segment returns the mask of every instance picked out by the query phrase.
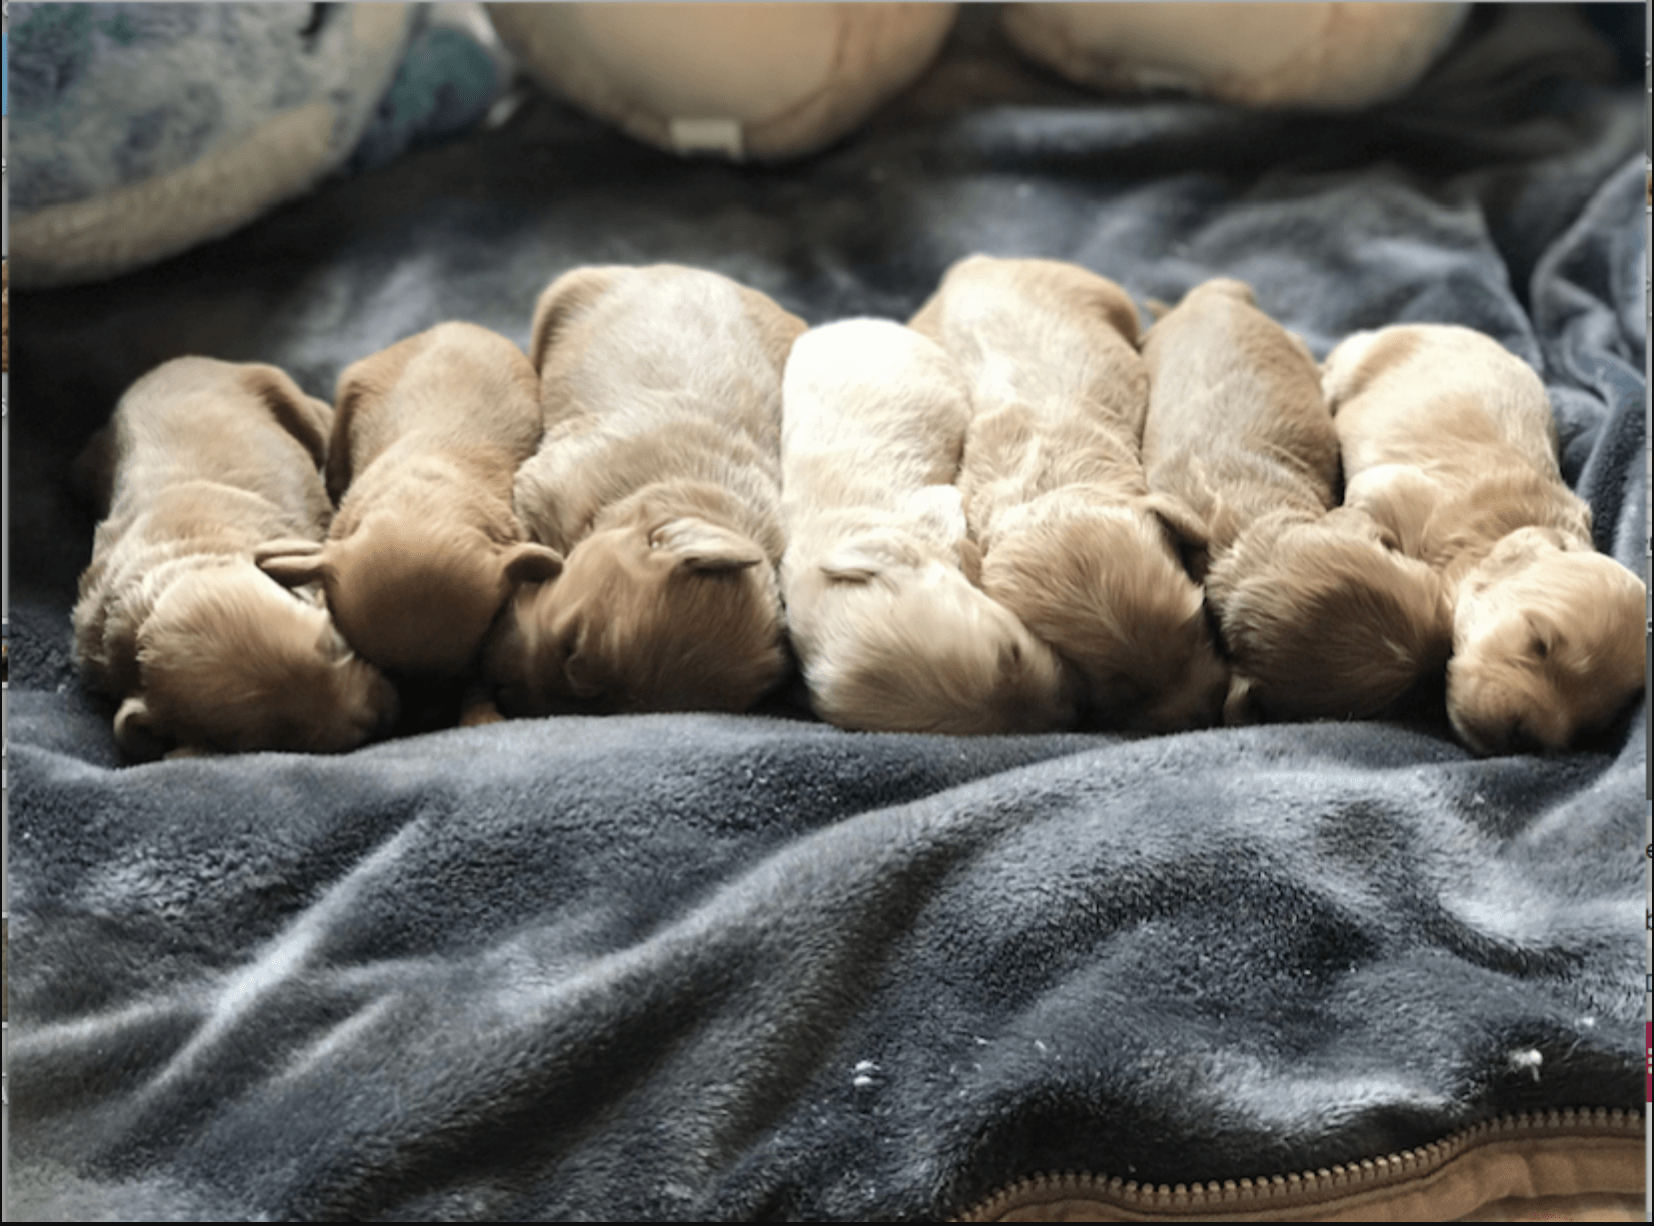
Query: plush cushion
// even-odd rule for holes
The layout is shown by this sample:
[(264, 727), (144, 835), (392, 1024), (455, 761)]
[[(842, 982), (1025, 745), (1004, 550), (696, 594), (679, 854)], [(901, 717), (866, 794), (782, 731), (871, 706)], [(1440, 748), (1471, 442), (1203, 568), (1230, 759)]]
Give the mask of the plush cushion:
[(544, 87), (652, 145), (682, 153), (715, 152), (738, 158), (781, 159), (814, 151), (840, 137), (917, 76), (931, 61), (951, 26), (957, 5), (949, 3), (787, 4), (568, 4), (546, 5), (488, 4), (495, 27), (530, 75)]

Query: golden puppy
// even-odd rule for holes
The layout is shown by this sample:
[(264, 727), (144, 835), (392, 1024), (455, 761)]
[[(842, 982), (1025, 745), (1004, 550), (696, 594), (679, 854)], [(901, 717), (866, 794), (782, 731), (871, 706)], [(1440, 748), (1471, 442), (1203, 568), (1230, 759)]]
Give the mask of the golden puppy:
[(1446, 662), (1451, 643), (1451, 615), (1441, 583), (1426, 565), (1395, 552), (1376, 523), (1354, 510), (1334, 511), (1340, 467), (1337, 436), (1320, 387), (1320, 370), (1301, 342), (1256, 308), (1250, 288), (1236, 280), (1214, 279), (1193, 289), (1152, 327), (1141, 348), (1151, 386), (1142, 453), (1150, 489), (1178, 497), (1204, 519), (1210, 539), (1191, 556), (1191, 571), (1202, 578), (1234, 670), (1225, 717), (1239, 723), (1254, 713), (1281, 718), (1366, 717), (1381, 713)]
[(154, 758), (167, 751), (284, 749), (329, 752), (347, 751), (389, 725), (396, 712), (395, 690), (374, 668), (354, 655), (335, 629), (317, 594), (289, 592), (260, 572), (252, 559), (255, 548), (273, 537), (321, 537), (331, 510), (320, 474), (332, 412), (275, 368), (186, 357), (166, 363), (134, 383), (76, 465), (104, 517), (73, 615), (77, 657), (89, 683), (121, 702), (113, 725), (117, 741), (133, 757)]
[(844, 728), (965, 734), (1048, 730), (1066, 723), (1074, 716), (1063, 667), (1051, 650), (967, 579), (962, 567), (975, 561), (955, 480), (970, 412), (969, 390), (945, 353), (931, 341), (894, 322), (866, 319), (834, 323), (807, 333), (795, 343), (785, 371), (783, 403), (783, 506), (789, 542), (780, 569), (790, 635), (816, 714)]
[(541, 432), (535, 371), (511, 340), (472, 324), (447, 322), (348, 366), (341, 377), (327, 471), (329, 492), (341, 502), (326, 545), (302, 541), (272, 543), (258, 552), (260, 566), (284, 584), (320, 583), (339, 628), (358, 651), (382, 668), (432, 676), (454, 676), (471, 664), (505, 599), (519, 583), (540, 581), (559, 572), (561, 556), (527, 540), (510, 507), (515, 468), (533, 453)]
[(775, 569), (783, 549), (779, 484), (782, 369), (793, 340), (806, 326), (763, 295), (709, 271), (664, 266), (580, 268), (561, 277), (540, 296), (530, 353), (540, 373), (546, 437), (517, 475), (514, 506), (531, 536), (567, 557), (560, 578), (522, 590), (508, 606), (485, 651), (485, 671), (504, 713), (518, 715), (558, 711), (745, 710), (782, 680), (789, 666)]
[(1341, 444), (1347, 482), (1345, 500), (1387, 525), (1404, 547), (1441, 573), (1453, 605), (1452, 657), (1447, 670), (1447, 711), (1458, 736), (1477, 754), (1566, 749), (1581, 732), (1608, 724), (1644, 686), (1646, 583), (1618, 563), (1592, 549), (1589, 507), (1569, 490), (1559, 475), (1554, 416), (1543, 384), (1534, 371), (1491, 338), (1462, 326), (1412, 325), (1356, 334), (1337, 346), (1324, 365), (1324, 384)]
[(977, 256), (955, 264), (910, 325), (939, 342), (964, 372), (975, 402), (959, 479), (970, 527), (982, 549), (981, 587), (1077, 669), (1083, 681), (1083, 704), (1102, 719), (1154, 731), (1172, 731), (1215, 722), (1228, 685), (1206, 621), (1201, 591), (1187, 576), (1175, 552), (1180, 539), (1204, 539), (1199, 521), (1174, 498), (1148, 492), (1139, 451), (1149, 388), (1136, 348), (1136, 307), (1118, 286), (1077, 266), (1045, 260), (1005, 260)]

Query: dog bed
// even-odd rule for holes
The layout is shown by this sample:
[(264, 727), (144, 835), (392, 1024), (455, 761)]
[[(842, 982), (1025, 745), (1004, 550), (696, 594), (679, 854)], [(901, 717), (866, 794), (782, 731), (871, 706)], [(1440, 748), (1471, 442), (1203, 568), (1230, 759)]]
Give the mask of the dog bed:
[(20, 293), (11, 439), (13, 673), (9, 695), (11, 1218), (77, 1220), (1051, 1217), (1446, 1217), (1642, 1211), (1647, 728), (1642, 708), (1566, 755), (1475, 759), (1431, 706), (1396, 721), (1272, 725), (1155, 737), (1092, 733), (975, 739), (842, 733), (776, 704), (751, 714), (542, 719), (419, 732), (334, 758), (268, 754), (123, 765), (105, 704), (82, 691), (70, 655), (69, 613), (94, 526), (67, 483), (70, 460), (134, 378), (181, 353), (277, 363), (323, 397), (350, 361), (445, 318), (473, 319), (525, 343), (536, 293), (579, 263), (677, 261), (726, 272), (814, 323), (863, 314), (906, 318), (953, 260), (973, 251), (1070, 259), (1162, 301), (1215, 274), (1240, 278), (1321, 357), (1347, 332), (1399, 321), (1450, 321), (1485, 329), (1541, 371), (1556, 407), (1565, 476), (1594, 509), (1597, 546), (1644, 574), (1647, 522), (1643, 86), (1570, 9), (1480, 6), (1443, 62), (1409, 96), (1363, 114), (1255, 113), (1175, 98), (1106, 102), (1018, 62), (969, 5), (937, 62), (911, 91), (824, 155), (775, 169), (678, 160), (540, 97), (501, 126), (334, 183), (222, 240), (116, 281)]

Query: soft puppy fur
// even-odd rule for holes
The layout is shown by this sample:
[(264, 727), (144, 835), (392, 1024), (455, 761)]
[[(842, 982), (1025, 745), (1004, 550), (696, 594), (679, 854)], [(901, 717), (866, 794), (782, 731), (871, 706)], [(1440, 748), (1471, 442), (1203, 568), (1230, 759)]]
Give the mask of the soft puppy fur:
[(77, 462), (77, 478), (103, 514), (73, 616), (77, 657), (88, 683), (120, 702), (113, 729), (123, 751), (143, 760), (169, 752), (274, 750), (346, 751), (386, 728), (396, 715), (396, 694), (387, 680), (346, 646), (315, 591), (290, 592), (259, 572), (253, 551), (271, 538), (320, 539), (332, 513), (320, 473), (332, 409), (305, 395), (275, 367), (181, 357), (137, 380)]
[(1566, 487), (1558, 470), (1554, 414), (1538, 374), (1493, 339), (1469, 328), (1441, 325), (1409, 325), (1356, 334), (1338, 345), (1324, 365), (1324, 387), (1334, 415), (1347, 481), (1345, 500), (1386, 526), (1408, 551), (1440, 572), (1452, 603), (1452, 656), (1447, 669), (1447, 708), (1456, 735), (1477, 754), (1567, 749), (1583, 731), (1605, 726), (1644, 688), (1646, 583), (1620, 564), (1593, 550), (1589, 507)]
[(808, 332), (794, 344), (783, 379), (783, 507), (789, 541), (780, 572), (790, 635), (815, 712), (829, 722), (852, 729), (967, 734), (1041, 731), (1067, 724), (1074, 714), (1065, 669), (1051, 650), (965, 577), (975, 558), (956, 481), (970, 410), (969, 390), (945, 353), (933, 342), (894, 321), (863, 319), (831, 324)]
[(327, 473), (329, 492), (341, 502), (325, 545), (302, 541), (272, 543), (259, 551), (260, 566), (284, 584), (320, 583), (341, 631), (358, 652), (385, 669), (430, 677), (455, 676), (470, 666), (500, 609), (517, 585), (547, 579), (561, 570), (561, 555), (526, 539), (510, 505), (516, 467), (533, 453), (541, 434), (537, 375), (513, 342), (477, 325), (456, 322), (439, 325), (349, 366), (340, 377)]
[(1186, 574), (1176, 552), (1183, 541), (1203, 542), (1204, 527), (1177, 499), (1148, 491), (1139, 455), (1149, 382), (1136, 348), (1137, 314), (1131, 299), (1117, 285), (1082, 268), (1062, 262), (974, 257), (956, 263), (910, 325), (939, 342), (962, 370), (973, 395), (974, 415), (966, 437), (960, 481), (968, 523), (982, 551), (981, 587), (1080, 672), (1084, 708), (1103, 722), (1161, 733), (1214, 723), (1228, 686), (1207, 622), (1200, 589)]
[(1447, 661), (1452, 621), (1442, 584), (1430, 568), (1397, 552), (1397, 543), (1358, 510), (1333, 511), (1339, 480), (1339, 442), (1320, 387), (1320, 369), (1302, 343), (1257, 308), (1249, 286), (1221, 277), (1196, 287), (1153, 325), (1141, 349), (1151, 382), (1142, 453), (1149, 489), (1181, 498), (1203, 520), (1210, 536), (1204, 548), (1190, 552), (1191, 571), (1202, 578), (1233, 669), (1225, 719), (1367, 717), (1386, 711)]
[(509, 604), (485, 651), (485, 671), (501, 711), (512, 716), (560, 711), (746, 710), (783, 680), (789, 668), (776, 570), (785, 543), (780, 510), (781, 379), (788, 352), (806, 325), (765, 296), (714, 273), (672, 265), (580, 268), (560, 277), (540, 297), (533, 326), (531, 356), (539, 372), (545, 434), (539, 450), (517, 473), (514, 507), (534, 539), (567, 557), (559, 578), (523, 589)]

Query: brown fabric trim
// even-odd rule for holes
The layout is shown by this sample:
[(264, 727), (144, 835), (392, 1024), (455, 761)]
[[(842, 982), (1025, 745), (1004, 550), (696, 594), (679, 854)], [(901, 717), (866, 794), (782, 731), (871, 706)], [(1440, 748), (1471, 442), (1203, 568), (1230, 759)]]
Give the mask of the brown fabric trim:
[[(1536, 1220), (1515, 1216), (1542, 1198), (1582, 1198), (1610, 1194), (1634, 1199), (1640, 1220), (1645, 1176), (1645, 1148), (1642, 1138), (1592, 1136), (1490, 1141), (1415, 1179), (1342, 1197), (1303, 1199), (1283, 1195), (1280, 1206), (1224, 1213), (1221, 1193), (1199, 1197), (1168, 1195), (1161, 1206), (1121, 1205), (1102, 1194), (1081, 1190), (1078, 1180), (1055, 1180), (1031, 1187), (1006, 1201), (992, 1220), (1141, 1222), (1164, 1221), (1391, 1221)], [(1483, 1212), (1497, 1212), (1503, 1216), (1483, 1217)]]

